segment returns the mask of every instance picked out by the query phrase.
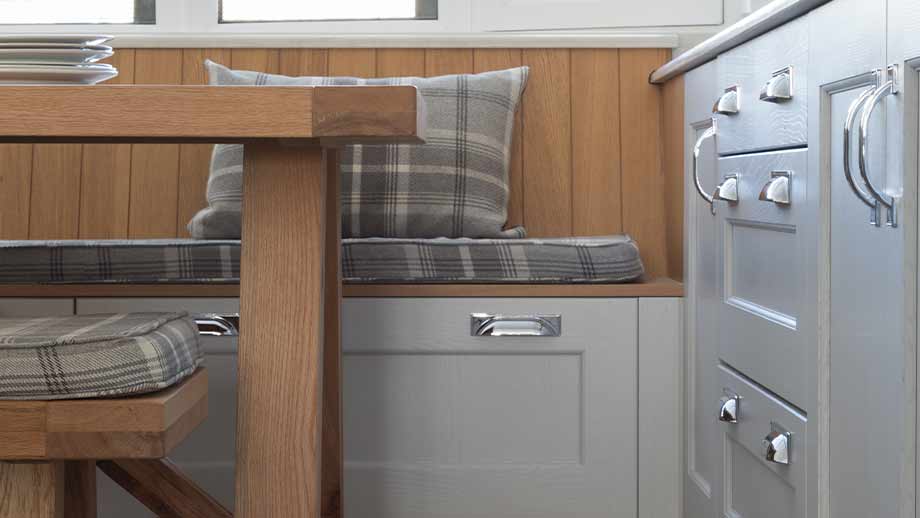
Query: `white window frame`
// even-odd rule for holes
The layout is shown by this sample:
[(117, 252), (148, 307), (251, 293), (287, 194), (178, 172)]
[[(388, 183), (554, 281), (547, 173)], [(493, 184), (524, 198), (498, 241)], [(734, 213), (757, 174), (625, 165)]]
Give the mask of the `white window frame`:
[(116, 35), (144, 36), (149, 35), (156, 37), (186, 35), (200, 37), (209, 35), (258, 34), (376, 34), (424, 33), (433, 34), (456, 33), (469, 33), (472, 29), (471, 18), (472, 4), (470, 0), (440, 0), (437, 20), (371, 20), (247, 23), (218, 23), (218, 0), (157, 0), (157, 24), (151, 25), (117, 24), (95, 25), (67, 24), (43, 25), (13, 25), (3, 26), (3, 31), (15, 33), (30, 32), (99, 32)]

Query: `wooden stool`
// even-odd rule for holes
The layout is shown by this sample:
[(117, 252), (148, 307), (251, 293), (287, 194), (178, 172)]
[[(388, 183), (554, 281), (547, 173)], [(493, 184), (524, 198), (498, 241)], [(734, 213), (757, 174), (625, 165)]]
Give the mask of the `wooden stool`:
[(0, 401), (0, 518), (88, 518), (96, 516), (95, 469), (97, 465), (112, 479), (161, 517), (232, 517), (230, 513), (179, 472), (165, 457), (207, 417), (207, 372), (201, 367), (194, 374), (182, 382), (163, 391), (130, 398), (39, 401)]

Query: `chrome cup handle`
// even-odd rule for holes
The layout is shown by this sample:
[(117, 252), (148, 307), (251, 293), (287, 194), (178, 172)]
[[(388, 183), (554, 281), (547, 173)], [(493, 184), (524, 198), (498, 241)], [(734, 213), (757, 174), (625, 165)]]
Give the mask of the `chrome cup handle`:
[(870, 207), (870, 224), (880, 226), (879, 202), (868, 193), (854, 180), (851, 169), (851, 136), (853, 127), (859, 114), (866, 102), (875, 92), (875, 88), (871, 88), (861, 93), (855, 101), (850, 105), (844, 127), (843, 134), (843, 168), (847, 182), (852, 190), (863, 203)]
[(875, 110), (887, 96), (895, 94), (895, 83), (893, 79), (889, 80), (876, 89), (866, 103), (866, 108), (863, 112), (859, 126), (858, 141), (859, 156), (858, 161), (861, 177), (869, 193), (882, 205), (887, 208), (887, 225), (891, 227), (897, 227), (897, 218), (896, 201), (894, 197), (884, 194), (874, 185), (870, 178), (868, 154), (869, 146), (869, 127), (872, 116)]
[(710, 206), (710, 212), (715, 215), (714, 201), (713, 197), (707, 193), (702, 186), (699, 174), (699, 157), (701, 153), (701, 149), (704, 142), (709, 139), (715, 137), (717, 129), (714, 120), (712, 126), (706, 129), (698, 139), (693, 149), (692, 165), (695, 188), (699, 194)]

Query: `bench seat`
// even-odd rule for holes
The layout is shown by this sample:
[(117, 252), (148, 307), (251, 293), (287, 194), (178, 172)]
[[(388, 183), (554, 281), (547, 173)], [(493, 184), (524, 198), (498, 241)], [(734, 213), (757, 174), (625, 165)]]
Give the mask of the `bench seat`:
[[(627, 236), (616, 235), (600, 237), (543, 239), (411, 239), (369, 238), (343, 240), (343, 278), (350, 283), (514, 283), (525, 284), (548, 283), (618, 283), (634, 281), (642, 277), (643, 269), (637, 244)], [(107, 283), (130, 284), (231, 284), (239, 282), (240, 242), (228, 240), (118, 240), (84, 241), (0, 241), (0, 284), (100, 284)]]

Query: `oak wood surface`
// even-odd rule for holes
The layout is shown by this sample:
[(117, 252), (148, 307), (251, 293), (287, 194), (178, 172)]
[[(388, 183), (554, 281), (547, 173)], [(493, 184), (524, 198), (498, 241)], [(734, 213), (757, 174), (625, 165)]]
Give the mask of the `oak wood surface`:
[(312, 147), (283, 147), (266, 144), (246, 147), (243, 207), (243, 238), (248, 244), (242, 249), (240, 299), (241, 319), (251, 323), (241, 327), (238, 361), (239, 369), (237, 428), (236, 518), (253, 518), (269, 516), (319, 516), (321, 503), (321, 467), (323, 339), (323, 325), (326, 174), (323, 149)]
[(232, 518), (232, 513), (210, 496), (168, 459), (144, 460), (123, 459), (110, 461), (104, 460), (97, 463), (98, 467), (110, 478), (153, 512), (160, 518)]
[(16, 460), (126, 458), (156, 458), (164, 456), (206, 417), (207, 403), (207, 375), (204, 369), (200, 370), (178, 385), (163, 391), (131, 398), (46, 401), (0, 401), (0, 459)]
[(64, 509), (65, 497), (65, 483), (64, 462), (37, 463), (15, 463), (0, 462), (0, 518), (69, 518)]

